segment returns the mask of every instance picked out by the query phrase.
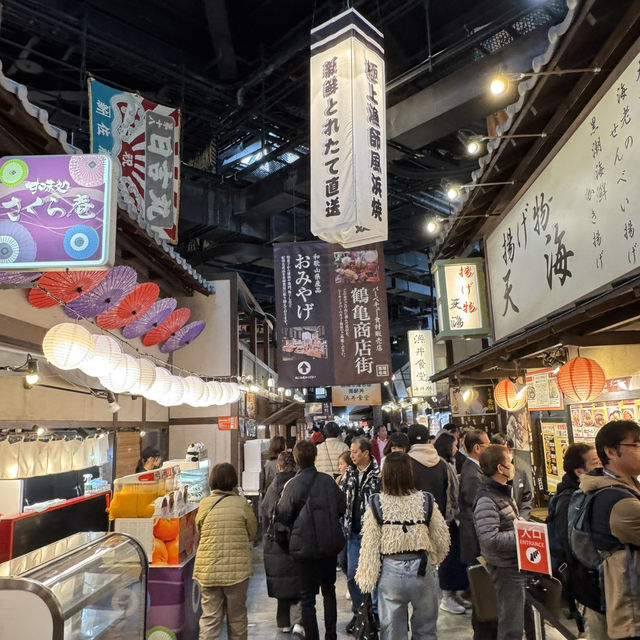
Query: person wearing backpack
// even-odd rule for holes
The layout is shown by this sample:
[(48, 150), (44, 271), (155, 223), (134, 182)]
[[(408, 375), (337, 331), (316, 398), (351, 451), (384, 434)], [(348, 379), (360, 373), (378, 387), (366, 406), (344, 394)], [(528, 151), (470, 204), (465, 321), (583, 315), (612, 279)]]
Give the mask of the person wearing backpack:
[(408, 603), (412, 603), (411, 634), (412, 640), (435, 640), (439, 607), (440, 591), (438, 586), (437, 567), (448, 554), (450, 545), (449, 529), (431, 493), (415, 489), (411, 459), (404, 453), (394, 452), (386, 456), (382, 472), (382, 492), (373, 496), (364, 518), (362, 542), (355, 580), (363, 593), (373, 593), (377, 583), (381, 640), (407, 640)]
[(317, 454), (315, 466), (318, 471), (326, 473), (335, 477), (339, 475), (339, 467), (338, 460), (342, 454), (349, 451), (349, 447), (345, 443), (340, 440), (340, 430), (338, 426), (335, 422), (331, 421), (325, 424), (324, 429), (325, 440), (317, 445)]
[(480, 456), (480, 467), (486, 478), (485, 484), (479, 489), (474, 508), (474, 521), (482, 556), (486, 562), (486, 567), (496, 592), (498, 608), (497, 640), (521, 640), (524, 628), (524, 606), (525, 602), (524, 577), (519, 571), (517, 557), (517, 545), (514, 522), (519, 517), (517, 506), (512, 496), (512, 488), (507, 482), (513, 478), (515, 469), (505, 446), (493, 444), (486, 447)]
[[(584, 618), (589, 630), (588, 637), (592, 640), (605, 640), (609, 637), (604, 633), (595, 631), (597, 627), (605, 629), (604, 618), (601, 608), (601, 592), (597, 572), (590, 572), (572, 555), (569, 543), (568, 532), (569, 503), (573, 493), (579, 489), (580, 477), (602, 466), (594, 447), (585, 443), (576, 443), (569, 446), (564, 454), (563, 465), (565, 473), (554, 495), (549, 499), (548, 514), (546, 521), (549, 534), (553, 575), (562, 582), (564, 599), (569, 605), (571, 614), (576, 620), (579, 630), (582, 631), (580, 617), (576, 604), (578, 602), (586, 607)], [(601, 615), (602, 621), (598, 626), (598, 620)]]
[(288, 552), (294, 561), (300, 585), (300, 599), (302, 611), (302, 623), (306, 640), (319, 640), (319, 634), (315, 606), (316, 593), (321, 589), (324, 605), (325, 640), (336, 640), (337, 609), (335, 588), (336, 574), (336, 559), (345, 542), (340, 519), (345, 512), (346, 504), (344, 495), (332, 477), (315, 469), (316, 445), (306, 439), (295, 444), (293, 453), (300, 472), (286, 483), (276, 507), (275, 522), (289, 529)]
[[(596, 434), (596, 451), (604, 467), (581, 476), (580, 489), (586, 496), (587, 500), (582, 502), (586, 529), (570, 510), (577, 503), (581, 495), (574, 495), (569, 506), (570, 539), (572, 552), (576, 555), (578, 548), (576, 534), (584, 529), (601, 560), (600, 570), (603, 580), (608, 635), (615, 640), (640, 640), (640, 484), (636, 478), (640, 473), (640, 426), (632, 421), (618, 420), (607, 423)], [(571, 531), (571, 525), (575, 521), (575, 531)]]

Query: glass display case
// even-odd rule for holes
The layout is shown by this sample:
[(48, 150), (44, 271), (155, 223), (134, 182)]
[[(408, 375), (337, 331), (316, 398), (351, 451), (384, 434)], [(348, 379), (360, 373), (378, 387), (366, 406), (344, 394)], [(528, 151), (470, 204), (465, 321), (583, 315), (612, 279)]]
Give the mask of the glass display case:
[(2, 637), (24, 640), (138, 640), (144, 638), (145, 627), (147, 566), (146, 554), (135, 540), (124, 534), (79, 533), (0, 565), (0, 617), (3, 629)]

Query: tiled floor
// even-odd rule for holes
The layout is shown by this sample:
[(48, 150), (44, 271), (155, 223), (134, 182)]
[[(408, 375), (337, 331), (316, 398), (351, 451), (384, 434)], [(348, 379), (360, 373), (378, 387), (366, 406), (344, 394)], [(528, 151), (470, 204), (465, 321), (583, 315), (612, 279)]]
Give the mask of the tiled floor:
[[(261, 548), (255, 548), (254, 553), (254, 574), (250, 582), (248, 598), (249, 640), (286, 640), (292, 637), (288, 634), (284, 634), (278, 631), (275, 619), (276, 601), (267, 597), (265, 579)], [(447, 640), (472, 640), (471, 618), (469, 613), (462, 615), (454, 615), (440, 611), (438, 622), (438, 637)], [(345, 640), (354, 638), (344, 633), (345, 626), (351, 617), (350, 602), (344, 597), (347, 590), (345, 578), (339, 570), (336, 588), (338, 596), (338, 640)], [(322, 614), (322, 603), (319, 596), (317, 610), (321, 637), (323, 637)], [(555, 630), (547, 628), (547, 640), (558, 640), (562, 637)], [(226, 629), (221, 636), (221, 640), (227, 640)]]

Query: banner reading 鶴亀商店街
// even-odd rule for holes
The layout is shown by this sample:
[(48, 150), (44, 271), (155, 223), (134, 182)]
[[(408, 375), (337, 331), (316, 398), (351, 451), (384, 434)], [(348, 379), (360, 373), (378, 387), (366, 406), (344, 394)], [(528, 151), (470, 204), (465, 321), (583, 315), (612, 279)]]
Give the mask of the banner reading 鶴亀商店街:
[(172, 244), (177, 243), (177, 230), (179, 210), (180, 126), (180, 110), (158, 104), (138, 95), (116, 89), (90, 78), (89, 83), (91, 146), (93, 153), (109, 154), (119, 168), (118, 189), (118, 205), (130, 212), (134, 212), (140, 222), (150, 226), (163, 239)]
[(274, 266), (276, 287), (278, 360), (279, 383), (285, 386), (303, 387), (373, 383), (387, 380), (391, 374), (391, 368), (385, 279), (382, 244), (369, 245), (350, 250), (320, 242), (274, 244)]
[(311, 231), (321, 239), (347, 248), (387, 240), (386, 120), (383, 34), (353, 9), (349, 9), (311, 31), (310, 85), (311, 89)]

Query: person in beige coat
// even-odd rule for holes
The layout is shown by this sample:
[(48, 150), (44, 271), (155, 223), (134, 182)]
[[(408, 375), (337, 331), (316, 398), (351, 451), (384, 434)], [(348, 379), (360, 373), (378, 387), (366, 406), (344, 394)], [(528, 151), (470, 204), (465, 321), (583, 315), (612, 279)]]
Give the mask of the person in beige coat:
[(340, 475), (339, 460), (341, 454), (349, 450), (346, 444), (339, 439), (340, 431), (338, 425), (334, 422), (328, 422), (324, 428), (324, 432), (325, 440), (316, 445), (317, 449), (317, 455), (315, 463), (317, 471), (329, 474), (335, 478)]
[(235, 468), (229, 462), (214, 465), (211, 475), (211, 495), (201, 501), (196, 518), (196, 526), (201, 538), (195, 557), (194, 578), (201, 586), (202, 615), (200, 621), (199, 640), (218, 640), (225, 614), (227, 618), (227, 635), (229, 640), (247, 640), (248, 625), (246, 603), (247, 591), (252, 569), (250, 543), (257, 536), (257, 523), (254, 513), (246, 499), (234, 492), (238, 480)]

